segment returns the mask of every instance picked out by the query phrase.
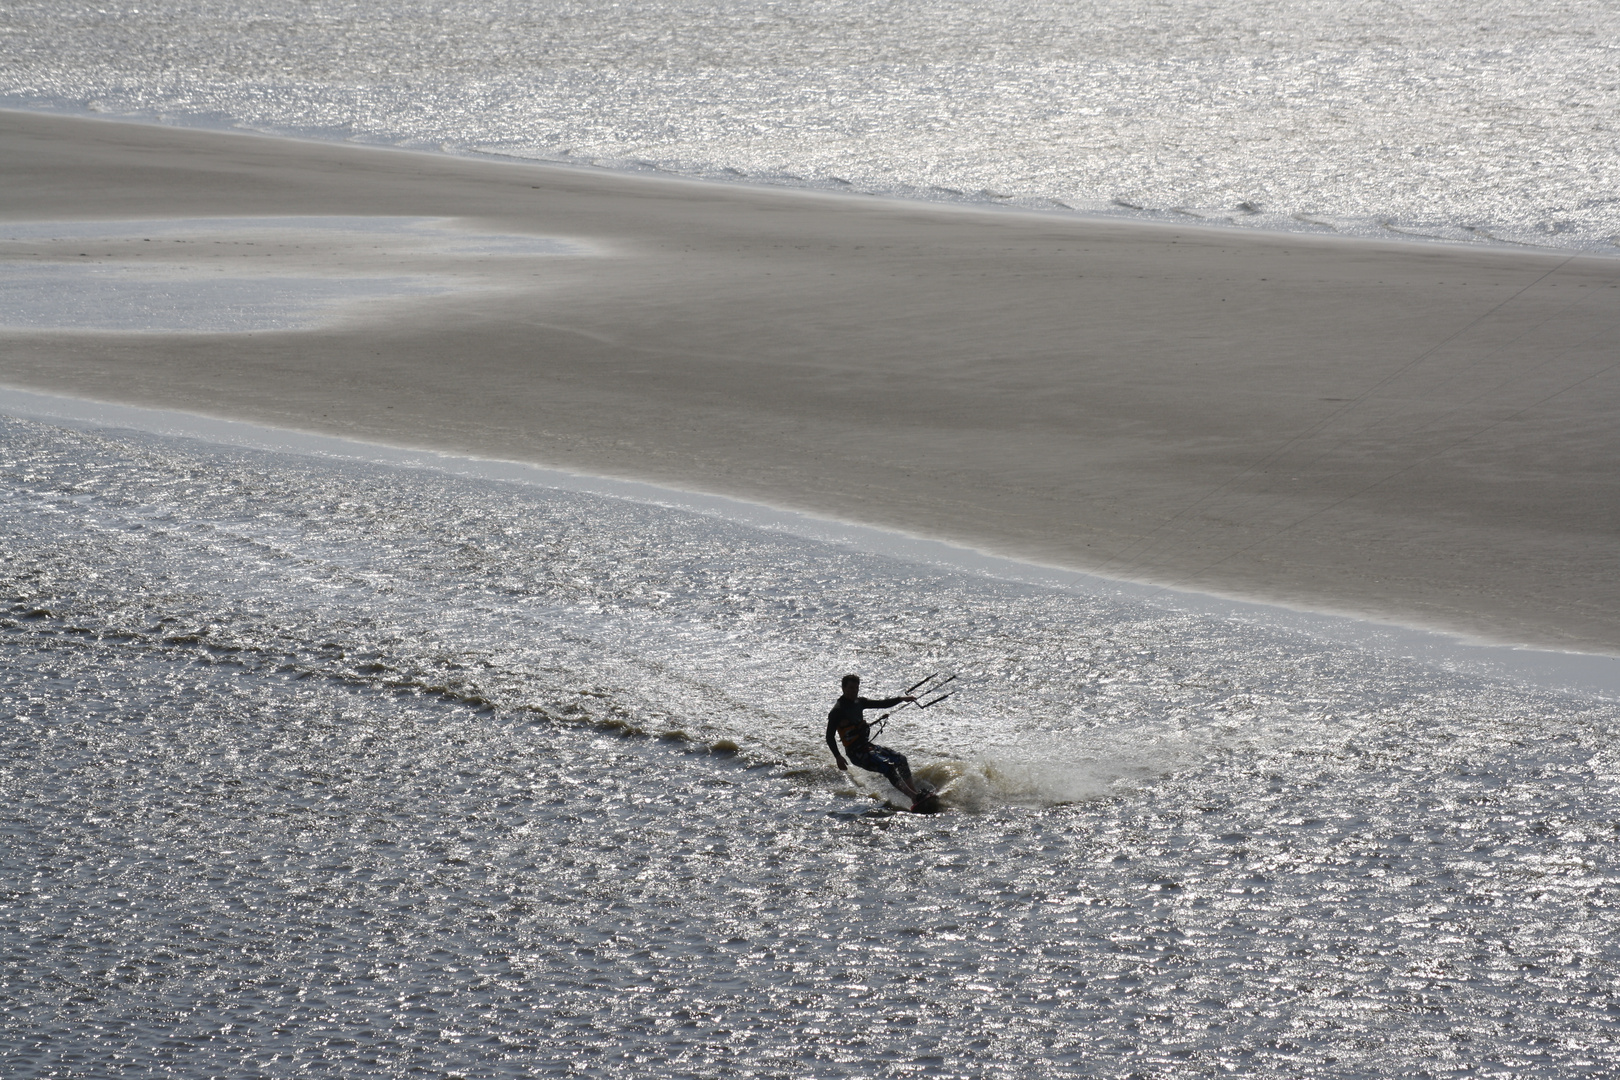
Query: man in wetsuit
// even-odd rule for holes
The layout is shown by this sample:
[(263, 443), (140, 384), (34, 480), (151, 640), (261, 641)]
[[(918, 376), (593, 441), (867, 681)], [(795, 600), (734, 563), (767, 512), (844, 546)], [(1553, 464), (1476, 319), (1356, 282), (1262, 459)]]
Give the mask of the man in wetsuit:
[(850, 761), (865, 770), (884, 774), (895, 788), (913, 800), (914, 805), (924, 794), (915, 786), (906, 757), (894, 750), (871, 743), (870, 726), (863, 718), (863, 710), (891, 708), (903, 702), (916, 702), (915, 696), (901, 696), (885, 699), (865, 699), (859, 695), (860, 679), (855, 675), (845, 675), (842, 680), (842, 695), (827, 716), (826, 739), (840, 770), (847, 771), (848, 765), (839, 750), (835, 735), (842, 740)]

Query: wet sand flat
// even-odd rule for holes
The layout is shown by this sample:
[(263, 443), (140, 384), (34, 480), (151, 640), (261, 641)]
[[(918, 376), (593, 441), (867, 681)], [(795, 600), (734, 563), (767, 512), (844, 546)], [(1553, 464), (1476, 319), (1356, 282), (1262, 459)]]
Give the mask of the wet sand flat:
[[(0, 328), (0, 384), (660, 482), (924, 534), (1064, 567), (1559, 648), (1620, 652), (1620, 260), (1522, 250), (1256, 233), (935, 206), (9, 112), (0, 114), (0, 223), (334, 215), (448, 218), (474, 233), (554, 238), (568, 243), (547, 255), (513, 254), (489, 243), (455, 252), (390, 241), (340, 247), (314, 227), (271, 250), (222, 242), (188, 257), (223, 274), (417, 275), (444, 288), (361, 304), (315, 329), (185, 332)], [(0, 242), (0, 264), (142, 273), (158, 259), (130, 241), (72, 248), (34, 236)]]

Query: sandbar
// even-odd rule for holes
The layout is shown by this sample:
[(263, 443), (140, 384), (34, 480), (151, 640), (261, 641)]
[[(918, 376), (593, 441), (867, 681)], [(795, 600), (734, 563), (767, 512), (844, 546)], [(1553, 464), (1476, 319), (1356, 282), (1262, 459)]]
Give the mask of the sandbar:
[(136, 274), (162, 260), (141, 237), (98, 245), (3, 237), (9, 223), (343, 217), (433, 219), (478, 236), (537, 237), (552, 247), (335, 244), (316, 227), (262, 249), (223, 241), (187, 256), (226, 274), (404, 275), (448, 285), (366, 302), (303, 329), (168, 331), (10, 325), (0, 329), (0, 383), (21, 388), (665, 484), (927, 536), (1037, 563), (1544, 648), (1620, 655), (1620, 259), (1543, 250), (1288, 234), (930, 204), (19, 112), (0, 112), (0, 266), (92, 266)]

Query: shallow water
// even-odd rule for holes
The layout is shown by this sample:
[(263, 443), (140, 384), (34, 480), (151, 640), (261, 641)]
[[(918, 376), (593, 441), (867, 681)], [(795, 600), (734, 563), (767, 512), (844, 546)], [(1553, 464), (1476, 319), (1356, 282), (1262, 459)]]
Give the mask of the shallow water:
[[(1619, 1067), (1614, 848), (1619, 792), (1616, 703), (1367, 651), (1292, 629), (1169, 609), (1125, 596), (1020, 584), (657, 505), (410, 468), (0, 417), (0, 698), (4, 846), (0, 850), (0, 1070), (9, 1076), (217, 1075), (1320, 1076), (1601, 1074)], [(887, 732), (946, 791), (952, 810), (935, 818), (897, 814), (832, 769), (820, 731), (840, 673), (859, 669), (878, 693), (937, 666), (962, 672), (960, 697)]]
[(512, 278), (555, 256), (590, 254), (585, 244), (553, 238), (479, 232), (442, 218), (332, 215), (270, 218), (201, 218), (0, 222), (0, 328), (30, 330), (232, 333), (304, 329), (353, 315), (367, 304), (462, 290), (510, 288)]
[(1612, 252), (1619, 233), (1620, 8), (1608, 3), (1432, 0), (1397, 5), (1207, 0), (1192, 3), (915, 0), (645, 0), (599, 3), (288, 0), (25, 0), (0, 10), (0, 105), (278, 132), (927, 199), (1143, 215), (1310, 232), (1507, 242)]

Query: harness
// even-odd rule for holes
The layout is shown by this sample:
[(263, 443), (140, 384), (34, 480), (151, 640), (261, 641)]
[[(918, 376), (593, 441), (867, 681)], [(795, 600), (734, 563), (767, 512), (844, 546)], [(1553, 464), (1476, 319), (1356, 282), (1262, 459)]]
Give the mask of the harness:
[(866, 722), (858, 710), (854, 710), (853, 716), (835, 725), (835, 731), (847, 751), (854, 752), (865, 749), (872, 744), (872, 736), (877, 730), (881, 730), (881, 720), (875, 725)]

